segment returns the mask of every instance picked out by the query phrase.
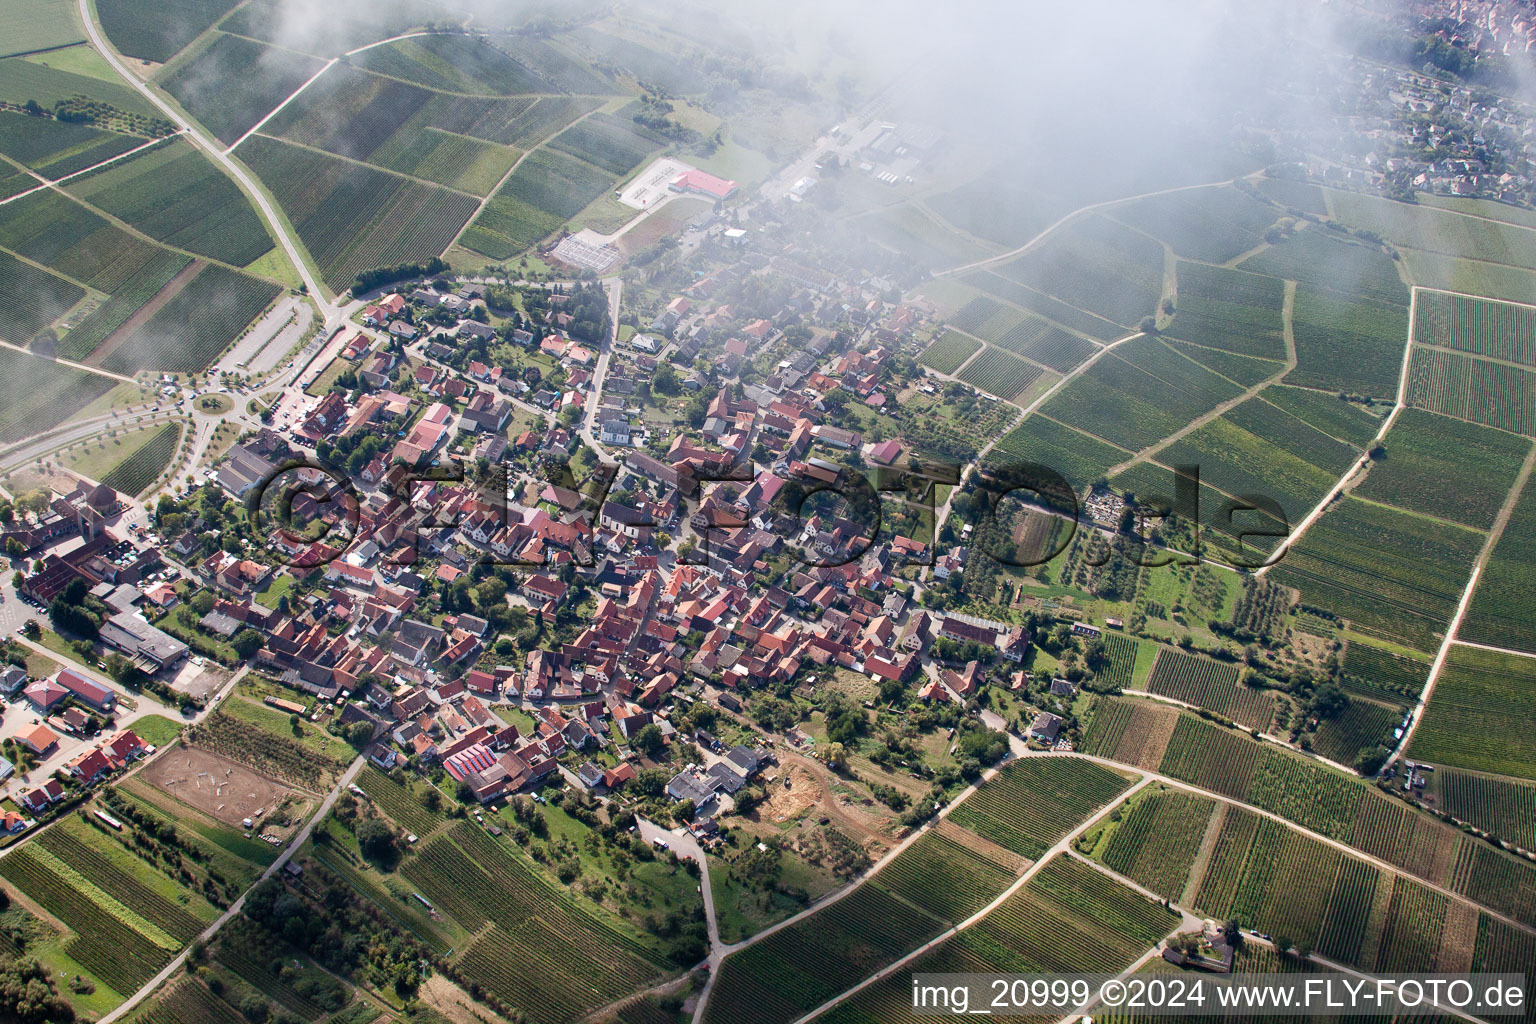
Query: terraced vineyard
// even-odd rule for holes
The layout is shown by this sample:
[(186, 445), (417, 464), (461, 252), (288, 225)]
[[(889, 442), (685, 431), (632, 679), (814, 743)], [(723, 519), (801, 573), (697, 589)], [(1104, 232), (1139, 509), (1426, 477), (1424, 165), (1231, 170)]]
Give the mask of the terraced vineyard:
[(1274, 697), (1266, 691), (1241, 685), (1237, 666), (1171, 649), (1159, 650), (1147, 686), (1148, 691), (1210, 710), (1250, 729), (1266, 731), (1274, 715)]
[(1178, 791), (1165, 790), (1152, 793), (1134, 805), (1118, 824), (1102, 854), (1102, 860), (1105, 865), (1156, 892), (1178, 896), (1193, 865), (1209, 819), (1217, 804), (1209, 798)]
[(1011, 400), (1029, 387), (1042, 376), (1043, 371), (1038, 367), (1001, 350), (989, 347), (969, 363), (958, 375), (959, 379), (1006, 400)]
[(1007, 763), (998, 774), (950, 815), (951, 821), (1027, 858), (1038, 858), (1070, 831), (1072, 827), (1109, 802), (1130, 785), (1124, 777), (1087, 761), (1073, 758), (1030, 758)]
[(101, 482), (122, 494), (136, 496), (153, 484), (165, 470), (180, 444), (182, 427), (180, 423), (172, 423), (165, 426), (145, 443), (110, 471)]

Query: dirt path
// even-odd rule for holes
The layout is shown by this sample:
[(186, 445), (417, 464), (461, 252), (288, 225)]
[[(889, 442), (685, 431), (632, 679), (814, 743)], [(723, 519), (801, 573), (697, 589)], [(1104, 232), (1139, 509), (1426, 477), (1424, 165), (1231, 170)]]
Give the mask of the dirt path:
[(186, 287), (189, 282), (207, 265), (203, 260), (193, 259), (131, 316), (101, 342), (84, 360), (85, 366), (100, 367), (107, 357), (130, 338), (163, 307)]

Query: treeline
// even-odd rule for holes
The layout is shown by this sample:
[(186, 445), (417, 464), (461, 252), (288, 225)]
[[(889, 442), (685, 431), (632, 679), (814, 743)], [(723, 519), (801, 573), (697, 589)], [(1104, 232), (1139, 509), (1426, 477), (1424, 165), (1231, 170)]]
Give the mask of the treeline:
[(412, 263), (376, 268), (359, 272), (354, 281), (351, 291), (354, 297), (391, 283), (414, 278), (428, 277), (446, 272), (450, 266), (439, 257), (433, 257), (424, 264)]

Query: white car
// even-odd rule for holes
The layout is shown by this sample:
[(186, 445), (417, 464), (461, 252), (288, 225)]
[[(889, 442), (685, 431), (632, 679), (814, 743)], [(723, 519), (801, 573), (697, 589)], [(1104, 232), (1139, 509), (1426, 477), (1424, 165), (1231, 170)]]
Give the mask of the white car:
[(197, 667), (202, 667), (205, 663), (204, 657), (200, 656), (194, 656), (191, 660), (192, 664)]

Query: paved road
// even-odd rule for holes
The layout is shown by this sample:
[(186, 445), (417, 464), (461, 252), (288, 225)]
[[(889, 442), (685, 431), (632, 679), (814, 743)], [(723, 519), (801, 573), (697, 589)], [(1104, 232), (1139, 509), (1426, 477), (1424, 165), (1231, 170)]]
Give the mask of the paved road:
[(617, 340), (623, 285), (622, 279), (614, 278), (609, 282), (609, 312), (611, 323), (610, 335), (605, 344), (600, 347), (580, 431), (583, 441), (605, 462), (611, 464), (616, 461), (600, 441), (594, 428), (597, 419), (603, 385)]
[[(240, 913), (249, 893), (248, 889), (218, 918), (199, 935), (175, 958), (153, 978), (115, 1009), (100, 1019), (100, 1024), (111, 1024), (131, 1011), (183, 966), (190, 953), (192, 943), (207, 943), (231, 920)], [(279, 856), (263, 873), (257, 883), (271, 877), (284, 867), (295, 853), (310, 836), (315, 825), (329, 813), (335, 802), (366, 762), (364, 757), (359, 755), (343, 773), (306, 824), (295, 835)]]
[(710, 950), (710, 962), (714, 963), (714, 951), (721, 947), (706, 852), (686, 828), (666, 829), (642, 817), (637, 817), (637, 827), (642, 838), (648, 843), (653, 843), (658, 839), (666, 842), (671, 850), (681, 858), (694, 861), (700, 867), (700, 889), (703, 899)]

